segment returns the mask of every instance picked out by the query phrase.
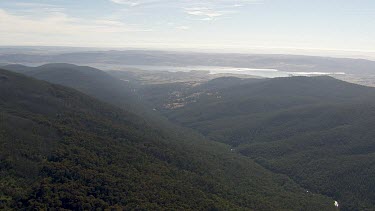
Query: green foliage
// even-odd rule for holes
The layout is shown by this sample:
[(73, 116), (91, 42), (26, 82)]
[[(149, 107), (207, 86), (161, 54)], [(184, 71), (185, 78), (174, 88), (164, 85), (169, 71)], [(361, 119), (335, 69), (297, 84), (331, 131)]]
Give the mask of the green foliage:
[[(321, 193), (337, 199), (343, 210), (372, 210), (375, 206), (375, 197), (374, 193), (375, 181), (373, 177), (375, 170), (375, 132), (372, 128), (375, 124), (375, 89), (343, 82), (329, 77), (292, 77), (252, 81), (233, 79), (225, 79), (233, 82), (217, 83), (213, 81), (197, 87), (185, 88), (178, 100), (186, 102), (183, 107), (172, 109), (159, 108), (169, 119), (196, 130), (213, 140), (232, 145), (240, 153), (254, 159), (260, 164), (274, 172), (286, 174), (299, 184), (311, 191)], [(157, 86), (147, 87), (162, 96), (158, 99), (144, 97), (156, 105), (163, 105), (177, 100)], [(193, 100), (180, 100), (185, 99), (195, 93), (201, 93)], [(148, 95), (147, 89), (142, 95)]]
[(59, 209), (84, 210), (88, 209), (169, 210), (333, 210), (332, 199), (318, 194), (307, 193), (287, 177), (270, 172), (248, 158), (232, 153), (227, 145), (208, 141), (186, 130), (181, 131), (173, 127), (162, 129), (155, 127), (132, 113), (99, 101), (72, 89), (36, 80), (0, 69), (0, 138), (0, 209)]

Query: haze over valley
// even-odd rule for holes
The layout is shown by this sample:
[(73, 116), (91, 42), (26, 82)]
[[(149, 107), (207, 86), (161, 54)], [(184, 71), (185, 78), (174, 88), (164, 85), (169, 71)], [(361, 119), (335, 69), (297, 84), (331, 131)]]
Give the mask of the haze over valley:
[(194, 0), (184, 1), (146, 0), (84, 0), (80, 1), (44, 0), (5, 0), (0, 2), (0, 210), (196, 210), (219, 211), (224, 210), (277, 211), (370, 211), (375, 210), (375, 53), (374, 2), (369, 0), (312, 1), (276, 0)]
[[(50, 63), (68, 63), (80, 65), (86, 65), (102, 69), (107, 71), (116, 70), (124, 71), (137, 69), (151, 73), (154, 72), (180, 72), (201, 71), (220, 76), (227, 75), (236, 75), (239, 77), (262, 77), (267, 78), (297, 76), (305, 76), (328, 75), (350, 82), (371, 86), (375, 85), (373, 70), (375, 67), (375, 61), (360, 59), (351, 59), (327, 57), (286, 55), (246, 54), (224, 54), (176, 52), (160, 51), (131, 50), (125, 51), (97, 51), (71, 52), (57, 53), (53, 50), (50, 54), (45, 55), (48, 49), (42, 54), (38, 50), (32, 51), (26, 54), (16, 53), (20, 50), (12, 50), (12, 48), (2, 49), (0, 55), (0, 61), (3, 65), (12, 64), (20, 64), (33, 66), (37, 66)], [(56, 48), (61, 50), (69, 51), (69, 48)]]

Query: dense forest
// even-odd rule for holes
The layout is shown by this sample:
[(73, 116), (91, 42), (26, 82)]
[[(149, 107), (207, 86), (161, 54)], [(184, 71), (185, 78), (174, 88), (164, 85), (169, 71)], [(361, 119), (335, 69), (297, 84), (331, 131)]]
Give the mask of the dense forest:
[(307, 192), (287, 177), (267, 170), (248, 158), (232, 152), (228, 145), (210, 141), (188, 130), (181, 131), (177, 128), (173, 131), (161, 129), (123, 108), (113, 106), (72, 89), (29, 78), (16, 73), (0, 70), (0, 137), (0, 168), (0, 205), (2, 209), (44, 209), (59, 208), (79, 210), (97, 208), (110, 208), (159, 210), (163, 209), (183, 210), (234, 210), (334, 210), (333, 199), (314, 193)]
[(342, 210), (373, 210), (375, 206), (375, 197), (374, 193), (375, 181), (373, 177), (375, 173), (375, 132), (372, 127), (375, 123), (375, 89), (345, 82), (326, 76), (317, 77), (295, 77), (268, 79), (219, 78), (197, 86), (190, 87), (183, 83), (148, 85), (139, 90), (141, 95), (163, 113), (171, 120), (198, 131), (213, 140), (231, 145), (238, 152), (254, 159), (258, 163), (274, 172), (285, 174), (310, 191), (317, 192), (333, 197), (339, 200)]
[(0, 0), (0, 211), (132, 210), (138, 211), (375, 211), (375, 0), (154, 0)]

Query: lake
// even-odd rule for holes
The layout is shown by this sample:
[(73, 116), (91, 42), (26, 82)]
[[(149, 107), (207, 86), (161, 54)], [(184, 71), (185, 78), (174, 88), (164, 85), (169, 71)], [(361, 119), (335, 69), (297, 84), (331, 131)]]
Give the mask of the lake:
[(287, 77), (292, 75), (295, 76), (301, 76), (324, 75), (341, 75), (346, 73), (336, 73), (314, 72), (292, 72), (280, 71), (276, 69), (268, 69), (246, 68), (231, 67), (221, 66), (163, 66), (141, 65), (125, 65), (120, 69), (126, 70), (126, 68), (133, 68), (151, 71), (158, 71), (179, 72), (202, 71), (207, 71), (211, 74), (218, 74), (222, 73), (235, 74), (241, 74), (250, 75), (269, 78), (282, 77)]

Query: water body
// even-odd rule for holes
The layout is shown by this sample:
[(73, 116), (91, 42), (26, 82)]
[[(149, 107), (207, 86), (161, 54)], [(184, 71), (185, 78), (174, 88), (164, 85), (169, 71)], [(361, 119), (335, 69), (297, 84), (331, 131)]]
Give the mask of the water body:
[(292, 75), (295, 76), (302, 76), (325, 75), (342, 75), (346, 73), (338, 73), (316, 72), (290, 72), (282, 71), (275, 69), (268, 69), (246, 68), (231, 67), (219, 66), (162, 66), (140, 65), (128, 65), (121, 67), (128, 68), (134, 68), (151, 71), (158, 71), (179, 72), (202, 71), (207, 71), (211, 74), (218, 74), (222, 73), (233, 74), (240, 74), (256, 76), (269, 78), (282, 77), (287, 77)]
[[(343, 72), (307, 72), (291, 72), (283, 71), (276, 69), (270, 69), (248, 68), (242, 68), (226, 66), (169, 66), (147, 65), (121, 65), (98, 63), (90, 63), (88, 64), (76, 64), (79, 65), (85, 65), (94, 67), (105, 70), (126, 70), (130, 68), (134, 68), (149, 71), (156, 71), (179, 72), (202, 71), (210, 72), (208, 73), (213, 74), (239, 74), (255, 76), (269, 78), (281, 77), (298, 76), (306, 76), (329, 75), (333, 76), (338, 75), (347, 75)], [(31, 66), (40, 66), (46, 63), (21, 63), (22, 65)]]

